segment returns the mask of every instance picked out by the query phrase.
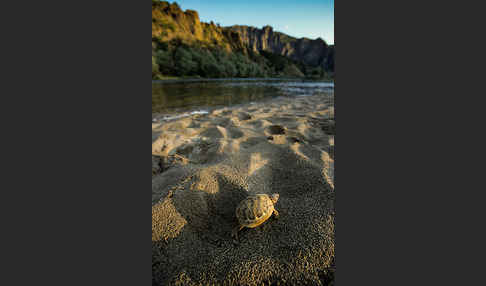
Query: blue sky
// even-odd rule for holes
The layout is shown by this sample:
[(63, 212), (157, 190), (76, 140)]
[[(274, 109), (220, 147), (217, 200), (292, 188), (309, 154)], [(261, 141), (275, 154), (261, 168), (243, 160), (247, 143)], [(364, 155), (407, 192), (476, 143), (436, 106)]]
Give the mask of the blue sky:
[[(328, 44), (334, 44), (334, 0), (251, 0), (243, 1), (221, 0), (175, 0), (183, 10), (189, 9), (196, 10), (199, 14), (201, 21), (206, 22), (212, 21), (218, 23), (222, 26), (228, 26), (236, 24), (254, 26), (260, 28), (265, 25), (270, 25), (276, 30), (295, 37), (305, 37), (313, 39), (320, 37), (325, 40)], [(175, 1), (168, 0), (171, 4)]]

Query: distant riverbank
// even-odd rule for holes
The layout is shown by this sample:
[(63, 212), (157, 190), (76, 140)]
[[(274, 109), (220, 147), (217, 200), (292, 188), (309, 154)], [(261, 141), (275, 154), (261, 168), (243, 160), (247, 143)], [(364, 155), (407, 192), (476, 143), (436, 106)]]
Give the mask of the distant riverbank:
[(236, 78), (232, 77), (224, 78), (215, 78), (193, 77), (186, 77), (166, 76), (162, 76), (157, 79), (152, 79), (152, 82), (166, 82), (185, 81), (189, 82), (204, 81), (256, 81), (261, 80), (261, 81), (284, 80), (289, 80), (304, 81), (308, 80), (317, 81), (334, 81), (334, 77), (264, 77)]

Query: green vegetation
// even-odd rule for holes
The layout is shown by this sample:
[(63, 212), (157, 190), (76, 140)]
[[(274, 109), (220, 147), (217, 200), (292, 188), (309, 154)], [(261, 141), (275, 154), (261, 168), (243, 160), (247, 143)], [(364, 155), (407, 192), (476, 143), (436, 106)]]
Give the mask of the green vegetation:
[(219, 48), (215, 47), (209, 48), (197, 45), (188, 45), (176, 40), (169, 42), (153, 42), (154, 48), (152, 54), (152, 79), (158, 79), (164, 76), (192, 77), (197, 76), (210, 78), (233, 77), (260, 77), (265, 76), (269, 73), (268, 68), (264, 65), (259, 65), (240, 53), (229, 53)]
[(217, 46), (207, 46), (200, 44), (195, 44), (189, 45), (175, 38), (169, 42), (162, 42), (154, 38), (152, 44), (152, 79), (159, 79), (167, 78), (167, 76), (186, 77), (221, 78), (230, 77), (238, 77), (242, 78), (253, 77), (325, 77), (326, 75), (322, 67), (311, 67), (298, 62), (293, 61), (287, 57), (263, 51), (259, 54), (249, 51), (245, 54), (242, 52), (228, 52)]

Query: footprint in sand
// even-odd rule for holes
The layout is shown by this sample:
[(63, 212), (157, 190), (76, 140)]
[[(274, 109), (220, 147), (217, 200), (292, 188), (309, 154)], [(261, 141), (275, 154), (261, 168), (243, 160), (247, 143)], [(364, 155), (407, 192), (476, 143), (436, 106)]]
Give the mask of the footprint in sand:
[(286, 133), (285, 128), (279, 125), (270, 125), (272, 126), (268, 126), (266, 130), (270, 135), (284, 135)]

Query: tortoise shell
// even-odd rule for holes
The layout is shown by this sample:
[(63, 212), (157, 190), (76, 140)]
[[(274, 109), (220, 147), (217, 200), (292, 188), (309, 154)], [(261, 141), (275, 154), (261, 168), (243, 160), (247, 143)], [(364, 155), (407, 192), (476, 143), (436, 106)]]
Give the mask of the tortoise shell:
[[(271, 217), (274, 211), (274, 202), (278, 199), (278, 195), (270, 197), (269, 195), (265, 194), (257, 194), (248, 197), (242, 201), (240, 203), (236, 209), (236, 216), (240, 225), (249, 228), (253, 228), (261, 224)], [(274, 201), (272, 201), (273, 197)]]

